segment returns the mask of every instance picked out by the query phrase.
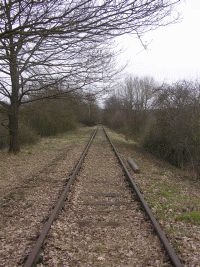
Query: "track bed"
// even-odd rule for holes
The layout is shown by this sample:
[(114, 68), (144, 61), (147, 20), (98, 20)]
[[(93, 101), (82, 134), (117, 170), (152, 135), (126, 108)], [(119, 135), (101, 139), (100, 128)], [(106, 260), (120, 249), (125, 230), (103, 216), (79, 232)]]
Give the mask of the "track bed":
[(141, 211), (141, 207), (133, 192), (129, 187), (121, 168), (102, 130), (99, 130), (87, 155), (70, 193), (63, 210), (52, 226), (42, 251), (42, 262), (37, 266), (121, 266), (171, 266), (167, 256), (143, 211)]

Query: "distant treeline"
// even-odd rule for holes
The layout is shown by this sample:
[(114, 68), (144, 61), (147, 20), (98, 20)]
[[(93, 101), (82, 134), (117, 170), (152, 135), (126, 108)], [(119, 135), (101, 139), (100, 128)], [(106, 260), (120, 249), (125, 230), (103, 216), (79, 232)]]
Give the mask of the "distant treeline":
[[(68, 94), (64, 97), (57, 99), (45, 99), (38, 101), (34, 102), (34, 96), (32, 96), (32, 102), (21, 107), (20, 112), (19, 134), (20, 138), (20, 145), (35, 143), (42, 137), (47, 136), (51, 136), (71, 130), (75, 128), (81, 124), (90, 126), (95, 124), (98, 119), (98, 107), (94, 98), (87, 94), (85, 95), (74, 94)], [(8, 129), (8, 119), (7, 115), (2, 109), (0, 112), (0, 149), (8, 147), (9, 138)]]
[(141, 79), (137, 77), (128, 77), (119, 87), (114, 94), (106, 101), (103, 119), (105, 124), (116, 130), (120, 131), (126, 134), (127, 138), (133, 136), (138, 139), (141, 145), (148, 151), (159, 157), (164, 159), (177, 166), (183, 168), (189, 168), (199, 175), (200, 171), (199, 165), (200, 161), (200, 83), (187, 81), (182, 81), (171, 84), (164, 84), (160, 86), (151, 78), (147, 77)]

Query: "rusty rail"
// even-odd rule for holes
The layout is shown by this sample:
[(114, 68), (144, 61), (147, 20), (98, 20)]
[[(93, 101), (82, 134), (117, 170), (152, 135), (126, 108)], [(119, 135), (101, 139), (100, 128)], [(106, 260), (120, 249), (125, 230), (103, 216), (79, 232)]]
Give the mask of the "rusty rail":
[(48, 233), (53, 222), (56, 218), (59, 212), (62, 208), (69, 192), (71, 186), (74, 182), (77, 174), (81, 167), (83, 161), (92, 143), (93, 139), (94, 139), (98, 129), (95, 129), (90, 138), (81, 155), (78, 161), (73, 170), (69, 176), (67, 180), (67, 183), (58, 200), (57, 203), (53, 209), (47, 221), (44, 225), (38, 238), (33, 248), (27, 258), (25, 262), (24, 267), (30, 267), (34, 266), (37, 262), (43, 243)]
[[(89, 141), (86, 146), (82, 153), (78, 162), (69, 176), (67, 183), (65, 187), (58, 200), (56, 205), (52, 211), (47, 221), (44, 225), (38, 238), (33, 248), (27, 258), (25, 262), (24, 267), (33, 267), (37, 263), (40, 253), (42, 246), (47, 235), (53, 222), (62, 208), (69, 192), (71, 186), (74, 182), (77, 174), (81, 167), (83, 161), (94, 139), (98, 129), (96, 129), (92, 134)], [(172, 264), (176, 267), (181, 267), (183, 266), (180, 261), (169, 241), (154, 216), (152, 212), (138, 188), (133, 178), (126, 167), (122, 159), (107, 133), (105, 129), (103, 128), (105, 134), (125, 174), (131, 186), (135, 192), (144, 210), (151, 222), (164, 248), (167, 253)]]
[(154, 229), (167, 253), (172, 264), (176, 267), (181, 267), (183, 266), (180, 261), (180, 260), (165, 234), (161, 228), (159, 224), (145, 200), (143, 196), (135, 182), (133, 178), (129, 172), (121, 157), (119, 153), (112, 142), (106, 131), (104, 127), (103, 128), (104, 132), (116, 156), (129, 182), (129, 183), (133, 189), (137, 196), (144, 210), (152, 224)]

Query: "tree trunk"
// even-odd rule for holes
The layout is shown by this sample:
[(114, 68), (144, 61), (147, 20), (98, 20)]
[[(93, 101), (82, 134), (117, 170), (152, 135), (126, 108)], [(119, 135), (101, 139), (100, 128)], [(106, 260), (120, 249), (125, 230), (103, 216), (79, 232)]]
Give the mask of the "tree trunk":
[(18, 121), (19, 123), (19, 107), (17, 103), (11, 103), (8, 116), (9, 118), (9, 136), (10, 140), (9, 145), (9, 152), (12, 153), (16, 154), (17, 153), (20, 151), (19, 136)]
[(10, 100), (10, 104), (8, 116), (9, 120), (9, 135), (10, 139), (9, 148), (9, 152), (17, 154), (20, 150), (19, 137), (18, 129), (19, 119), (19, 87), (20, 89), (19, 80), (19, 76), (17, 63), (16, 56), (14, 51), (12, 51), (12, 54), (10, 68), (10, 72), (12, 87), (12, 91)]
[[(10, 140), (9, 145), (9, 152), (16, 154), (15, 153), (19, 152), (20, 148), (19, 139), (18, 127), (19, 117), (19, 92), (20, 88), (19, 75), (19, 66), (17, 58), (18, 58), (19, 47), (19, 42), (17, 43), (13, 34), (10, 34), (8, 40), (8, 45), (7, 43), (6, 53), (8, 58), (11, 83), (10, 105), (9, 108), (8, 113), (9, 125), (8, 123), (9, 131), (9, 136)], [(6, 26), (9, 31), (12, 31), (14, 23), (13, 21), (12, 6), (11, 1), (8, 1), (8, 5), (6, 2), (5, 9), (5, 15), (7, 20), (7, 24)]]

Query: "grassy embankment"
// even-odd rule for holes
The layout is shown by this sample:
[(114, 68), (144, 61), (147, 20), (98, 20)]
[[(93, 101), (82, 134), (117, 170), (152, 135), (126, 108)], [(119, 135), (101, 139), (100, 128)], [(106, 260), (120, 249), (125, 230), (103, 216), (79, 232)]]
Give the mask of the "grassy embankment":
[[(158, 159), (146, 152), (132, 139), (127, 140), (123, 134), (119, 134), (110, 130), (109, 132), (114, 143), (117, 147), (125, 162), (128, 157), (132, 157), (138, 164), (141, 170), (140, 174), (134, 174), (131, 170), (131, 172), (134, 177), (136, 182), (143, 193), (147, 202), (150, 206), (166, 232), (172, 239), (173, 244), (178, 250), (183, 251), (187, 246), (191, 246), (191, 252), (197, 244), (195, 240), (199, 236), (200, 218), (200, 180), (196, 178), (187, 172), (187, 173), (175, 167), (164, 161)], [(190, 251), (190, 248), (185, 249)]]

